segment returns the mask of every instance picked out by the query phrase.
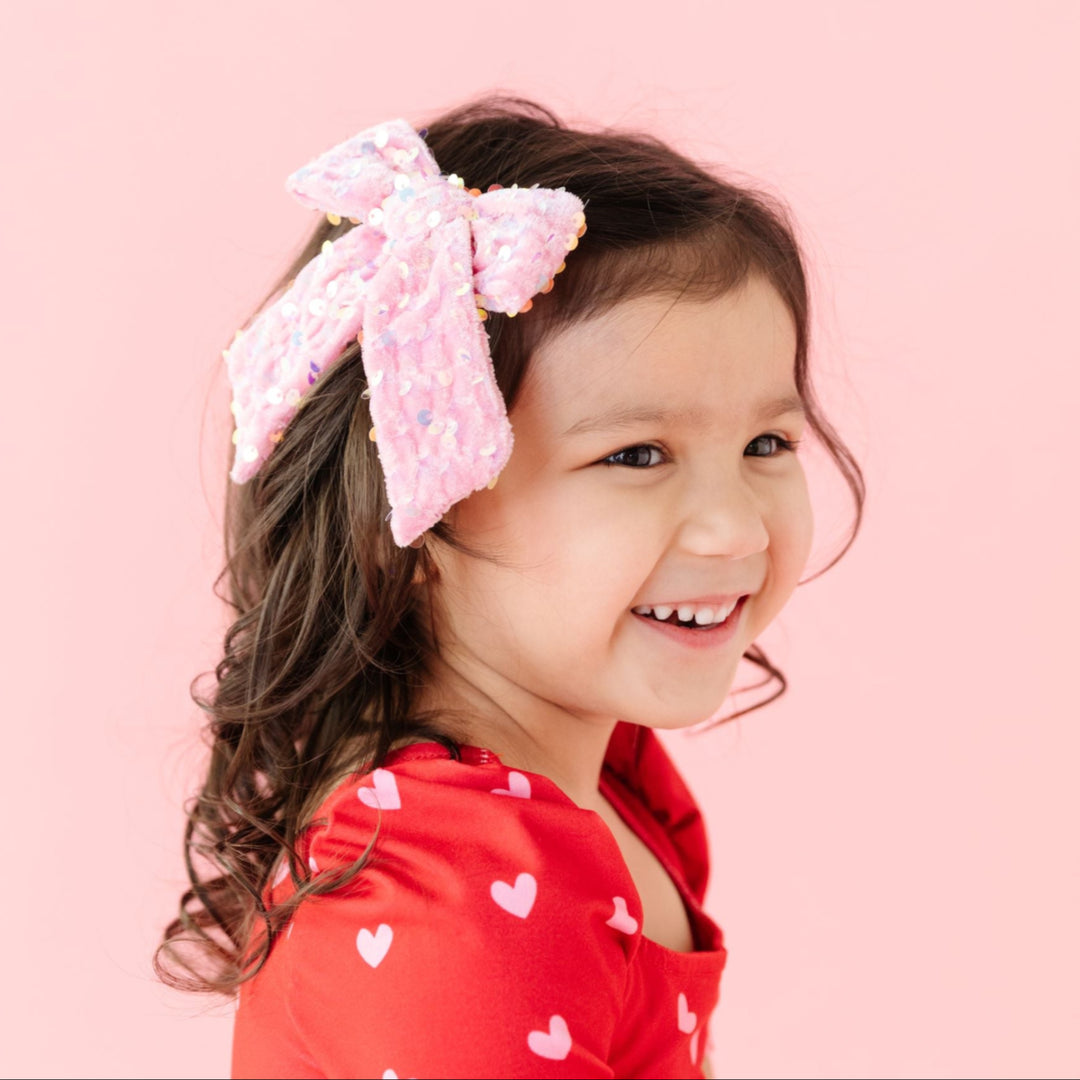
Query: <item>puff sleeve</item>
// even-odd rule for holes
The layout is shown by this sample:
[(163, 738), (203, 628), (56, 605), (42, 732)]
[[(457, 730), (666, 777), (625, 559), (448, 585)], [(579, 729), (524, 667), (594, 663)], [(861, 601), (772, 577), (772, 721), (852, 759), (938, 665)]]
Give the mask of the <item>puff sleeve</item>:
[(351, 863), (374, 841), (367, 863), (350, 886), (302, 902), (263, 970), (242, 991), (234, 1035), (233, 1076), (390, 1077), (613, 1077), (608, 1061), (625, 1002), (629, 965), (640, 942), (638, 899), (612, 836), (597, 814), (580, 809), (543, 777), (510, 771), (498, 762), (456, 762), (428, 743), (388, 766), (348, 782), (326, 803), (301, 852), (320, 871)]

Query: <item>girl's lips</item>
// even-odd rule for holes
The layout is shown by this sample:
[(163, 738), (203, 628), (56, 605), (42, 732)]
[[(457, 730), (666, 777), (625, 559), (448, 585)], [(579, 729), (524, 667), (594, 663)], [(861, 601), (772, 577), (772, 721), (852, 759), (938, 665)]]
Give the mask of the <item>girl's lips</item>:
[(707, 649), (724, 645), (733, 637), (737, 629), (747, 597), (744, 594), (724, 623), (710, 629), (692, 629), (659, 621), (650, 617), (631, 612), (635, 619), (673, 642), (692, 648)]

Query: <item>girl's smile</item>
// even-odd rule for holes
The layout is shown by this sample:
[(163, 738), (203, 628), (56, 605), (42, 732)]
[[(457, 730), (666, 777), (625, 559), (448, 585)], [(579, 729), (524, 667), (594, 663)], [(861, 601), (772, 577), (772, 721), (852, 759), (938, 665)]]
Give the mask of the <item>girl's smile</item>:
[[(538, 348), (511, 414), (516, 444), (497, 485), (458, 503), (448, 517), (466, 542), (491, 553), (498, 562), (472, 559), (436, 544), (431, 555), (439, 572), (429, 586), (439, 643), (426, 704), (457, 705), (467, 718), (469, 740), (508, 753), (521, 744), (521, 764), (585, 781), (575, 761), (588, 760), (594, 781), (615, 720), (666, 728), (689, 726), (715, 715), (730, 690), (741, 655), (784, 606), (805, 566), (812, 537), (812, 517), (803, 469), (794, 449), (806, 426), (794, 381), (795, 329), (780, 295), (763, 278), (752, 276), (741, 287), (712, 301), (636, 298), (557, 333)], [(647, 604), (673, 620), (701, 612), (713, 623), (733, 598), (740, 604), (716, 629), (687, 629), (633, 612)], [(536, 761), (542, 747), (564, 748), (565, 762)]]

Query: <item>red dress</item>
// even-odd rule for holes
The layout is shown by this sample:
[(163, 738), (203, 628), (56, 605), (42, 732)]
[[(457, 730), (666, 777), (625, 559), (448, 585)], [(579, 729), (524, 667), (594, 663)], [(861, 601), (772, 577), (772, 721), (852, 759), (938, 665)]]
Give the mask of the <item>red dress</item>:
[[(345, 781), (321, 806), (298, 851), (320, 871), (346, 865), (361, 855), (378, 832), (367, 863), (348, 887), (303, 901), (261, 972), (242, 986), (234, 1031), (232, 1077), (460, 1077), (700, 1077), (710, 1015), (717, 1003), (726, 953), (720, 928), (700, 909), (709, 867), (700, 810), (652, 730), (619, 722), (609, 745), (599, 789), (666, 868), (684, 899), (694, 934), (696, 952), (677, 953), (641, 935), (641, 901), (613, 835), (597, 813), (577, 807), (549, 778), (508, 769), (492, 751), (465, 746), (459, 763), (438, 743), (413, 744), (392, 752), (380, 769)], [(293, 887), (287, 877), (274, 887), (277, 900)]]

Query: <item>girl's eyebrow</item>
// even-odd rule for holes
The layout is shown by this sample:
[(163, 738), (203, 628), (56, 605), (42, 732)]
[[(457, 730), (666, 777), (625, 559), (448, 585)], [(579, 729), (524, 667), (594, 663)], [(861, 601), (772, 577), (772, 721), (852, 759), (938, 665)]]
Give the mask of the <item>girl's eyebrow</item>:
[[(608, 431), (645, 423), (672, 423), (701, 428), (707, 425), (707, 413), (699, 408), (673, 411), (650, 407), (615, 406), (594, 417), (587, 417), (576, 422), (562, 433), (563, 438), (596, 431)], [(798, 394), (789, 394), (762, 404), (757, 411), (757, 420), (762, 421), (773, 420), (788, 414), (806, 415), (805, 405)]]

